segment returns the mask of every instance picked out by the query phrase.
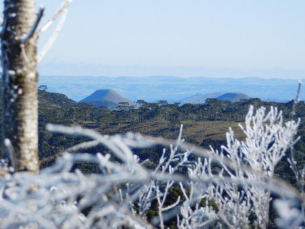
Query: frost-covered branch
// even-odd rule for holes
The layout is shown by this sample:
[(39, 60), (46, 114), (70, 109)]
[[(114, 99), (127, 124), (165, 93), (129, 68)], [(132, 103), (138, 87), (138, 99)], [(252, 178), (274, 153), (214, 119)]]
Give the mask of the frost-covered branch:
[(48, 29), (61, 14), (61, 18), (54, 32), (49, 39), (46, 44), (42, 49), (40, 53), (38, 54), (37, 59), (38, 64), (43, 58), (51, 47), (55, 41), (59, 34), (63, 26), (67, 16), (68, 11), (67, 8), (72, 2), (74, 0), (66, 0), (66, 1), (62, 3), (62, 4), (52, 17), (37, 31), (38, 36), (39, 35)]
[[(38, 228), (116, 228), (120, 227), (141, 228), (167, 228), (167, 220), (177, 218), (177, 228), (220, 228), (224, 227), (235, 228), (267, 228), (269, 219), (270, 194), (274, 193), (285, 198), (275, 201), (275, 206), (279, 213), (279, 217), (276, 222), (278, 226), (292, 225), (296, 227), (304, 221), (304, 214), (295, 207), (295, 201), (305, 204), (304, 196), (293, 187), (273, 176), (276, 165), (295, 142), (294, 138), (298, 124), (293, 121), (284, 123), (281, 112), (272, 107), (266, 115), (264, 107), (257, 110), (251, 107), (246, 118), (245, 126), (241, 126), (246, 136), (244, 141), (237, 140), (232, 129), (227, 134), (227, 144), (218, 151), (213, 149), (208, 151), (184, 142), (182, 138), (182, 128), (177, 141), (134, 134), (108, 136), (79, 127), (68, 127), (48, 125), (47, 129), (53, 132), (88, 137), (93, 140), (67, 149), (56, 161), (54, 165), (45, 169), (38, 175), (18, 172), (14, 173), (3, 163), (3, 176), (0, 169), (0, 218), (3, 228), (19, 227)], [(160, 144), (166, 146), (159, 161), (153, 170), (147, 169), (144, 163), (133, 152), (133, 148), (145, 148)], [(99, 153), (94, 155), (84, 153), (76, 154), (69, 154), (100, 143), (111, 150), (112, 154)], [(97, 173), (85, 174), (80, 171), (82, 163), (95, 165), (98, 169)], [(169, 200), (175, 189), (180, 189), (180, 194)], [(198, 155), (198, 160), (194, 161), (189, 158), (191, 154)], [(250, 220), (249, 215), (255, 217)], [(154, 207), (156, 212), (151, 212)]]
[(46, 54), (53, 44), (58, 36), (63, 26), (67, 16), (68, 10), (65, 8), (63, 11), (62, 16), (54, 32), (47, 42), (45, 46), (43, 47), (42, 51), (38, 54), (37, 58), (37, 62), (40, 62)]
[(38, 35), (47, 30), (54, 22), (67, 8), (72, 2), (74, 0), (66, 0), (66, 1), (62, 3), (58, 10), (54, 13), (53, 17), (50, 18), (37, 32)]

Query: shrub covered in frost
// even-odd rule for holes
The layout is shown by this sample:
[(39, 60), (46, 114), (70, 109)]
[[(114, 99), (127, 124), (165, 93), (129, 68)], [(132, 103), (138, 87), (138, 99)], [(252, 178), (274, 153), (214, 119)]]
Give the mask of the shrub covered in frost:
[[(264, 107), (256, 111), (251, 107), (246, 118), (245, 125), (241, 127), (247, 138), (243, 141), (236, 140), (231, 128), (227, 134), (227, 145), (222, 147), (219, 151), (212, 148), (208, 151), (184, 142), (182, 138), (182, 128), (180, 135), (176, 141), (133, 134), (107, 136), (78, 127), (47, 126), (49, 131), (72, 135), (88, 136), (92, 141), (75, 146), (72, 151), (102, 144), (111, 149), (112, 155), (100, 153), (93, 155), (83, 153), (74, 155), (67, 153), (57, 159), (54, 165), (41, 171), (38, 175), (22, 172), (14, 173), (2, 163), (0, 186), (0, 216), (1, 228), (118, 228), (122, 226), (129, 228), (166, 228), (166, 221), (176, 219), (176, 228), (250, 228), (250, 224), (256, 228), (264, 228), (268, 227), (271, 192), (281, 197), (275, 201), (275, 207), (278, 211), (277, 226), (284, 228), (296, 228), (304, 222), (304, 211), (295, 205), (304, 206), (304, 193), (273, 177), (275, 166), (296, 142), (295, 137), (299, 123), (292, 121), (284, 122), (281, 113), (275, 108), (271, 108), (267, 115)], [(157, 144), (169, 147), (163, 153), (156, 168), (151, 171), (144, 166), (147, 161), (140, 161), (131, 149), (151, 147)], [(96, 164), (101, 171), (97, 174), (84, 174), (79, 170), (74, 170), (74, 164), (84, 162)], [(173, 187), (180, 188), (182, 195), (170, 204), (167, 200)], [(156, 202), (158, 214), (148, 221), (148, 212)], [(294, 170), (301, 184), (304, 179), (304, 171)], [(190, 159), (190, 154), (195, 154), (199, 160), (195, 161)], [(110, 160), (113, 156), (118, 160)], [(291, 159), (291, 164), (296, 163)]]

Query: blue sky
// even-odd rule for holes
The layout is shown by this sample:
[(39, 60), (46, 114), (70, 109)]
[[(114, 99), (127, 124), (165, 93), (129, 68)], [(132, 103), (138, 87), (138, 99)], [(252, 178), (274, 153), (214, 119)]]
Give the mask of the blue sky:
[[(254, 0), (250, 1), (238, 0), (90, 0), (74, 0), (69, 9), (67, 20), (61, 33), (51, 49), (41, 63), (39, 68), (42, 75), (90, 75), (117, 76), (122, 75), (137, 76), (160, 75), (233, 77), (252, 76), (266, 77), (299, 78), (305, 74), (305, 22), (305, 2), (301, 0), (288, 1), (280, 0)], [(44, 4), (46, 8), (45, 20), (55, 11), (62, 1), (58, 0), (39, 0), (37, 4)], [(50, 31), (44, 34), (40, 39), (39, 47), (43, 46), (55, 25)]]

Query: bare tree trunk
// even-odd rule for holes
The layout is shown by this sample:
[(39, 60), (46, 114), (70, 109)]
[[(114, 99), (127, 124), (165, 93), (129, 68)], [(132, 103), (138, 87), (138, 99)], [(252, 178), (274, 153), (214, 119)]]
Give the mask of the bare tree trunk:
[[(3, 139), (10, 140), (16, 159), (16, 171), (29, 171), (37, 173), (39, 170), (38, 147), (38, 118), (37, 83), (38, 79), (36, 55), (36, 49), (37, 37), (34, 33), (28, 40), (24, 41), (24, 39), (29, 33), (36, 19), (35, 8), (36, 4), (35, 0), (4, 0), (4, 18), (2, 40), (2, 52), (3, 82)], [(4, 158), (10, 158), (12, 151), (3, 143), (2, 152)]]

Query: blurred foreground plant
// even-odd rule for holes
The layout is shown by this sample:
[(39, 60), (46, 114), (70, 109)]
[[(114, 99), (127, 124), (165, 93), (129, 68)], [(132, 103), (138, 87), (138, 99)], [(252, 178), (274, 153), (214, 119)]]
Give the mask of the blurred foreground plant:
[[(133, 228), (165, 228), (168, 220), (176, 219), (176, 228), (251, 228), (267, 228), (269, 220), (270, 193), (274, 193), (280, 198), (274, 202), (279, 216), (276, 222), (278, 227), (287, 228), (296, 228), (304, 223), (304, 214), (295, 204), (303, 205), (305, 200), (303, 194), (289, 184), (274, 177), (274, 169), (287, 150), (295, 144), (295, 136), (299, 122), (291, 121), (284, 123), (281, 112), (272, 107), (267, 115), (264, 107), (255, 111), (251, 106), (243, 128), (246, 138), (244, 142), (234, 138), (234, 132), (230, 129), (227, 135), (227, 144), (218, 151), (213, 149), (209, 151), (184, 142), (182, 138), (182, 127), (177, 141), (129, 133), (125, 135), (106, 136), (80, 127), (46, 126), (49, 131), (72, 135), (84, 136), (93, 140), (73, 147), (73, 151), (80, 150), (102, 144), (112, 151), (112, 155), (100, 153), (93, 155), (83, 153), (71, 155), (67, 152), (57, 159), (54, 165), (41, 171), (38, 175), (22, 172), (15, 173), (2, 162), (0, 186), (0, 216), (1, 228), (118, 228), (122, 227)], [(142, 162), (132, 153), (132, 148), (147, 148), (156, 145), (170, 146), (168, 150), (164, 149), (158, 164), (154, 170), (150, 170), (145, 167), (146, 160)], [(101, 171), (97, 174), (83, 174), (80, 170), (74, 169), (76, 163), (95, 163)], [(179, 188), (182, 194), (173, 201), (168, 201), (174, 188)], [(157, 204), (157, 214), (149, 219), (148, 214), (154, 204)], [(196, 155), (197, 161), (189, 159), (192, 154)], [(117, 160), (110, 160), (113, 156)]]

